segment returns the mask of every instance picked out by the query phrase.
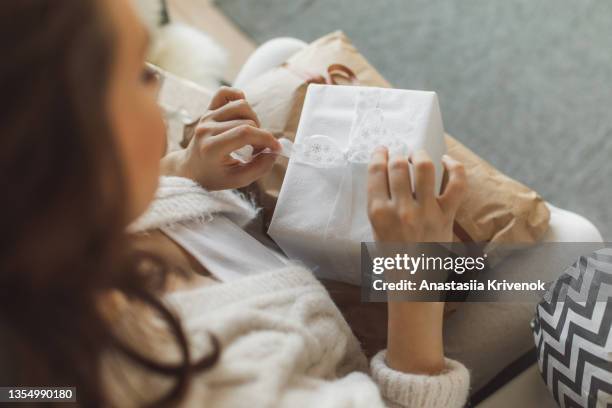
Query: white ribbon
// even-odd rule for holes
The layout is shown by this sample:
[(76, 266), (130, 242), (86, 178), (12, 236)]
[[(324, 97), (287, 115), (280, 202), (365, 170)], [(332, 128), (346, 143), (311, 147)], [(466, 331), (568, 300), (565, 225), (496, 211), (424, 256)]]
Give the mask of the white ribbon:
[[(296, 144), (285, 138), (278, 139), (282, 147), (281, 151), (275, 153), (302, 163), (321, 168), (340, 167), (345, 166), (349, 163), (368, 163), (375, 147), (386, 146), (391, 154), (407, 155), (410, 151), (405, 141), (409, 138), (409, 134), (415, 129), (414, 123), (422, 118), (423, 112), (416, 110), (406, 118), (405, 132), (400, 136), (385, 126), (384, 112), (379, 105), (381, 90), (364, 88), (359, 94), (356, 101), (354, 117), (352, 121), (348, 146), (343, 150), (331, 136), (315, 134)], [(248, 145), (231, 153), (232, 157), (244, 163), (248, 162), (259, 154), (266, 153), (273, 153), (268, 148), (253, 156), (253, 147)]]

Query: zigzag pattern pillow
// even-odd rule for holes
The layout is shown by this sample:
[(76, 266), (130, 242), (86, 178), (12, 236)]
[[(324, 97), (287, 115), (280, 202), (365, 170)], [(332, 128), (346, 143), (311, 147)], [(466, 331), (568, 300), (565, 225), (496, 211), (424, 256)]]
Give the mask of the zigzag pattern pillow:
[(541, 375), (560, 407), (612, 407), (612, 248), (604, 248), (580, 259), (565, 270), (561, 277), (555, 282), (537, 307), (536, 314), (532, 324), (537, 350)]

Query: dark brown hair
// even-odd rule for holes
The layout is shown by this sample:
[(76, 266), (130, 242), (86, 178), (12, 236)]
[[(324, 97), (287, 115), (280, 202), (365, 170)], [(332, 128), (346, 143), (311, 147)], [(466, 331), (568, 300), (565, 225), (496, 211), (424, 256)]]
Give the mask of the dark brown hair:
[[(0, 370), (0, 385), (47, 386), (53, 385), (76, 386), (79, 405), (91, 407), (110, 404), (103, 391), (100, 375), (100, 358), (104, 352), (116, 350), (151, 371), (175, 379), (175, 387), (156, 403), (161, 406), (179, 400), (188, 385), (191, 373), (211, 366), (218, 357), (218, 344), (212, 354), (195, 363), (191, 362), (187, 340), (179, 321), (154, 293), (149, 284), (149, 277), (139, 270), (144, 258), (163, 267), (163, 263), (152, 256), (131, 250), (126, 233), (126, 195), (121, 166), (113, 141), (106, 110), (107, 89), (113, 60), (114, 29), (96, 0), (20, 0), (0, 2), (0, 91), (0, 189), (2, 196), (0, 208)], [(182, 352), (182, 364), (164, 364), (136, 352), (115, 334), (99, 308), (99, 296), (114, 290), (150, 306), (165, 320)]]

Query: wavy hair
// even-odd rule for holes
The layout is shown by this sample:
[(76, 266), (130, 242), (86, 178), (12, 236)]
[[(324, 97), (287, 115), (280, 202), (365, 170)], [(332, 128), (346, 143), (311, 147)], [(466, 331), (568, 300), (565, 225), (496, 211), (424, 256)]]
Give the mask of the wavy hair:
[[(152, 405), (164, 406), (181, 400), (193, 372), (211, 367), (218, 358), (219, 346), (214, 340), (214, 352), (192, 363), (186, 336), (178, 319), (157, 296), (149, 275), (139, 269), (143, 260), (152, 261), (165, 271), (163, 261), (149, 254), (132, 250), (124, 228), (128, 222), (124, 206), (126, 194), (121, 164), (115, 147), (105, 106), (114, 54), (114, 29), (96, 0), (21, 0), (0, 2), (0, 90), (0, 185), (2, 197), (0, 207), (0, 349), (2, 364), (1, 385), (77, 386), (79, 404), (88, 407), (107, 406), (111, 401), (104, 393), (100, 371), (102, 354), (114, 350), (150, 371), (174, 379), (174, 387)], [(164, 319), (181, 351), (182, 361), (176, 364), (162, 363), (141, 354), (120, 338), (100, 311), (99, 296), (118, 289), (129, 298), (145, 303)]]

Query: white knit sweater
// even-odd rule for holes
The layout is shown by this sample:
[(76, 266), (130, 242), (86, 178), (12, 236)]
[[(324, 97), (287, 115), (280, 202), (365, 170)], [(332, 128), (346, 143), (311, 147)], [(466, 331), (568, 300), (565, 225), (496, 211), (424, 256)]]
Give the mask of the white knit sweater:
[[(412, 407), (463, 407), (468, 394), (469, 376), (465, 367), (456, 361), (446, 359), (446, 370), (438, 376), (413, 375), (392, 370), (385, 364), (385, 351), (379, 352), (368, 364), (357, 340), (324, 288), (308, 270), (296, 265), (251, 276), (228, 283), (221, 283), (169, 295), (168, 299), (181, 318), (190, 339), (195, 357), (209, 350), (209, 333), (213, 333), (220, 341), (222, 348), (221, 358), (214, 368), (196, 376), (184, 401), (184, 406), (228, 407), (372, 407), (389, 406)], [(154, 202), (151, 210), (156, 214), (154, 221), (149, 211), (147, 225), (167, 225), (169, 220), (186, 220), (178, 214), (192, 213), (182, 203), (188, 197), (202, 204), (201, 213), (195, 217), (204, 220), (217, 213), (253, 215), (253, 211), (235, 193), (223, 192), (221, 200), (186, 179), (162, 178), (160, 190), (164, 203)], [(154, 378), (132, 367), (124, 373), (132, 380), (109, 378), (109, 384), (114, 387), (129, 382), (132, 388), (140, 390), (145, 400), (153, 397), (170, 385), (162, 378)], [(174, 189), (176, 195), (166, 193)]]

